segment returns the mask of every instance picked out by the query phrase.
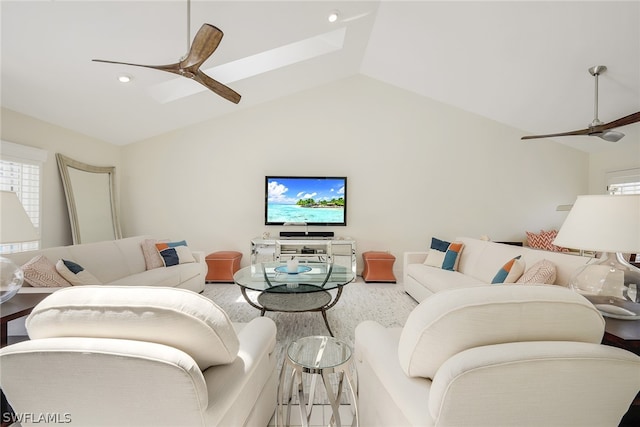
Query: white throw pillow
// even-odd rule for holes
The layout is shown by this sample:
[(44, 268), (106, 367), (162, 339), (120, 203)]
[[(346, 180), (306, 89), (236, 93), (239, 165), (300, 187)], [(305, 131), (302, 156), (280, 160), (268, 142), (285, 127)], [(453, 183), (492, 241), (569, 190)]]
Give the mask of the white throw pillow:
[(211, 366), (229, 363), (236, 358), (239, 348), (239, 341), (229, 317), (223, 310), (209, 299), (192, 291), (176, 288), (145, 286), (101, 286), (69, 287), (54, 293), (37, 305), (27, 319), (26, 324), (30, 338), (75, 337), (112, 338), (153, 342), (177, 348), (191, 356), (203, 371)]
[(99, 280), (89, 272), (77, 263), (67, 260), (60, 259), (56, 264), (56, 269), (60, 275), (73, 285), (98, 285), (102, 283)]
[(441, 268), (445, 258), (446, 252), (442, 252), (438, 250), (434, 249), (429, 249), (426, 260), (425, 260), (424, 264), (432, 267)]

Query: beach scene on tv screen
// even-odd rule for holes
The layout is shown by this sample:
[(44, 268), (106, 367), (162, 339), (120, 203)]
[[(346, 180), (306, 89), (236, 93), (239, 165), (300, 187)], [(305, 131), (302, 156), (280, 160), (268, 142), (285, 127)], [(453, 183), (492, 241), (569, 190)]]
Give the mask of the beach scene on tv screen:
[(267, 181), (267, 223), (301, 222), (310, 223), (332, 223), (339, 224), (344, 223), (345, 191), (345, 179), (321, 179), (307, 178), (274, 178)]

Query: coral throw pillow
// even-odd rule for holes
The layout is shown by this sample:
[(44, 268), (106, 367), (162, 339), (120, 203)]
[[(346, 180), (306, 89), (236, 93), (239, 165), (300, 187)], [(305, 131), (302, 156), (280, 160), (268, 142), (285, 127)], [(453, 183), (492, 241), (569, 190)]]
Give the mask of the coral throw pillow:
[(568, 252), (569, 249), (554, 245), (553, 242), (557, 235), (558, 231), (556, 230), (548, 230), (550, 231), (541, 230), (541, 233), (526, 232), (528, 243), (530, 247), (549, 251), (558, 252)]

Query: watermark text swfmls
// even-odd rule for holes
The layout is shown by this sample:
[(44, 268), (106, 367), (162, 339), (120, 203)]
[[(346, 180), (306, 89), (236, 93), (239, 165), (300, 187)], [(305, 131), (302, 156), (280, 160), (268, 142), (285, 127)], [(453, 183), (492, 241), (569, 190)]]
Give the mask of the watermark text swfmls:
[(2, 423), (30, 423), (35, 424), (39, 423), (46, 424), (66, 424), (71, 423), (72, 419), (71, 414), (67, 413), (10, 413), (6, 412), (2, 414)]

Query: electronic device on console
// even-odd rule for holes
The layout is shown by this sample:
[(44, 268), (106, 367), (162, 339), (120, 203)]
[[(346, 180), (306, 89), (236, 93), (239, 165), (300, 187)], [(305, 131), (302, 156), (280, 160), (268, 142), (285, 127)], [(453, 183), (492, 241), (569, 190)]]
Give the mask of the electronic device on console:
[(330, 231), (311, 231), (307, 232), (305, 231), (281, 231), (279, 235), (282, 238), (315, 238), (315, 239), (320, 238), (334, 238), (334, 232)]

